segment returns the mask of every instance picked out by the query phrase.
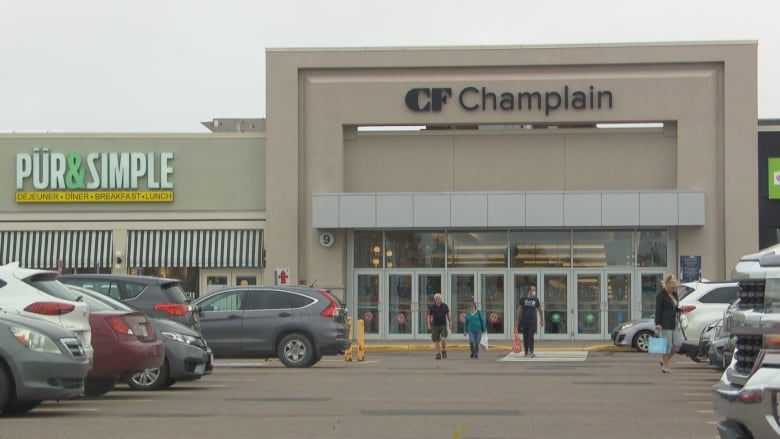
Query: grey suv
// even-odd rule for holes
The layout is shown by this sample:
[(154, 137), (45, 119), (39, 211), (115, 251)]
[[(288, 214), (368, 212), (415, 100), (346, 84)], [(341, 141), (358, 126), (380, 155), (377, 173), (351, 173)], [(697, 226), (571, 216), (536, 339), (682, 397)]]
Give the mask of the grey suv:
[(201, 332), (214, 353), (218, 357), (278, 358), (286, 367), (308, 367), (318, 362), (323, 355), (338, 355), (351, 347), (351, 341), (346, 322), (347, 311), (329, 291), (315, 288), (267, 286), (249, 286), (228, 288), (214, 292), (194, 302), (200, 317)]
[(147, 312), (151, 317), (166, 318), (171, 319), (198, 331), (198, 317), (193, 306), (189, 304), (188, 300), (179, 280), (149, 276), (122, 275), (112, 274), (63, 274), (57, 277), (60, 282), (85, 288), (95, 291), (125, 303), (132, 307)]

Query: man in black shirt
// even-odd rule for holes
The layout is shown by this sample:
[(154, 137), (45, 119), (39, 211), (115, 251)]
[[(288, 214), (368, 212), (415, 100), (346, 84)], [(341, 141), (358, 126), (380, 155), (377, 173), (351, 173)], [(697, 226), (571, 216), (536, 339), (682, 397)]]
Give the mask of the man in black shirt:
[(442, 297), (439, 292), (434, 295), (434, 303), (429, 308), (427, 316), (427, 325), (429, 330), (431, 330), (432, 338), (435, 344), (436, 352), (436, 359), (447, 358), (446, 347), (446, 340), (448, 333), (448, 329), (451, 325), (450, 311), (448, 305), (442, 302)]
[(539, 324), (544, 325), (543, 313), (539, 299), (535, 296), (536, 287), (532, 285), (528, 289), (526, 297), (520, 298), (520, 303), (517, 309), (518, 332), (522, 333), (525, 353), (525, 357), (535, 357), (534, 350), (534, 335), (536, 331), (537, 321), (536, 316), (538, 311), (539, 319)]

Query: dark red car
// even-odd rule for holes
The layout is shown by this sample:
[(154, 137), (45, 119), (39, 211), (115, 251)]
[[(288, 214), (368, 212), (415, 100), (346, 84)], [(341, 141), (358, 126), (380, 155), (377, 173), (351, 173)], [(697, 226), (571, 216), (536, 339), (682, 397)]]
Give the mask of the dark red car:
[(85, 381), (85, 394), (93, 396), (101, 395), (111, 390), (121, 377), (147, 369), (160, 367), (164, 361), (165, 353), (162, 341), (158, 340), (151, 323), (144, 312), (137, 312), (108, 310), (90, 312), (90, 324), (92, 331), (92, 344), (94, 351), (94, 363)]

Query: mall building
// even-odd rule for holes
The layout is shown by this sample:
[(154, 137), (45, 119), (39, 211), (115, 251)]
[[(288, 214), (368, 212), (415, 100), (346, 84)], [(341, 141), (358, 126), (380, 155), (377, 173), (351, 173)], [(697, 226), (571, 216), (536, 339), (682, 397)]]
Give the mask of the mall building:
[(72, 272), (103, 271), (151, 274), (180, 278), (194, 297), (225, 285), (290, 283), (327, 287), (345, 301), (353, 317), (364, 319), (367, 339), (428, 339), (424, 316), (433, 293), (441, 291), (456, 321), (473, 301), (487, 314), (490, 334), (499, 339), (512, 337), (516, 301), (534, 284), (546, 315), (542, 339), (607, 339), (614, 324), (654, 314), (654, 297), (664, 273), (673, 272), (685, 279), (725, 279), (740, 256), (758, 247), (757, 136), (757, 42), (625, 44), (561, 46), (341, 49), (267, 49), (265, 132), (228, 132), (178, 135), (14, 134), (0, 136), (0, 153), (9, 167), (0, 180), (9, 193), (0, 200), (0, 262)]

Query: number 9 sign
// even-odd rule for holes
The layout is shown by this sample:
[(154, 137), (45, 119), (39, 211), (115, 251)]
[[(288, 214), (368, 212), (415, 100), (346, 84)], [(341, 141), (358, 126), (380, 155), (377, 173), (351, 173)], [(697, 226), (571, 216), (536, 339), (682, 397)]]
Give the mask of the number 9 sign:
[(322, 234), (321, 232), (319, 239), (321, 246), (328, 248), (332, 247), (335, 242), (335, 238), (332, 232), (323, 232)]

